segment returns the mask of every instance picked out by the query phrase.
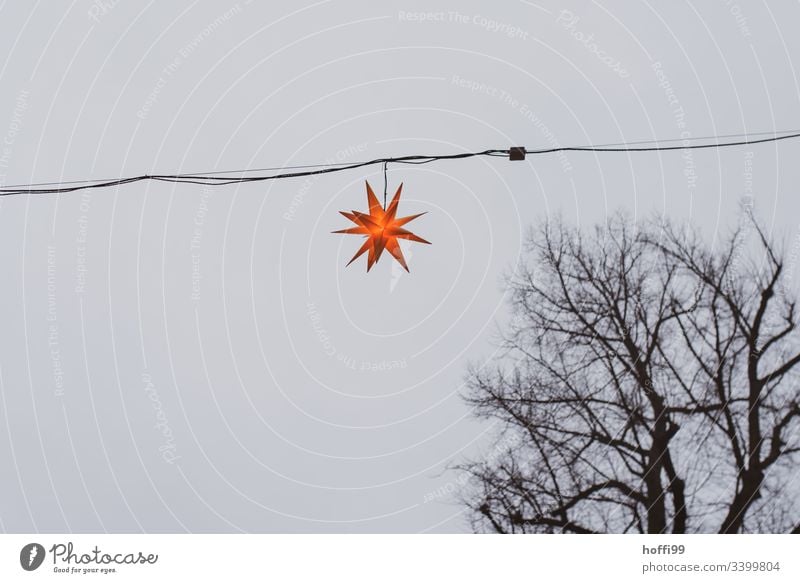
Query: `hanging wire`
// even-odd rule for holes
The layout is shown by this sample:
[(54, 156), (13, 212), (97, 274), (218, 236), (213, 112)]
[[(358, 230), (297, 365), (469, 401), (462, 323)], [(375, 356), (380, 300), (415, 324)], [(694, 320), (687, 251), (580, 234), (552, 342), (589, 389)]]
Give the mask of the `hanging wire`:
[[(489, 149), (480, 151), (441, 155), (412, 155), (383, 158), (351, 163), (338, 163), (195, 173), (171, 174), (145, 174), (127, 178), (82, 180), (13, 185), (0, 188), (0, 196), (46, 194), (62, 194), (91, 189), (109, 188), (143, 181), (218, 186), (311, 176), (344, 171), (379, 164), (384, 165), (384, 207), (386, 203), (388, 163), (425, 164), (437, 161), (464, 159), (483, 156), (500, 157), (509, 157), (509, 149)], [(720, 137), (707, 137), (694, 139), (715, 139), (713, 143), (699, 144), (687, 144), (685, 139), (681, 145), (669, 146), (660, 145), (631, 148), (631, 144), (659, 144), (678, 140), (657, 140), (616, 144), (556, 147), (539, 149), (524, 149), (525, 154), (540, 155), (561, 152), (647, 152), (720, 148), (759, 144), (799, 138), (800, 130), (793, 130), (788, 134), (784, 131), (753, 134), (731, 134), (725, 137), (770, 135), (766, 138), (719, 142)], [(263, 171), (275, 172), (283, 170), (299, 170), (274, 174), (250, 176), (220, 176), (220, 174), (241, 174)], [(52, 188), (38, 188), (42, 186), (52, 186)]]
[(384, 199), (384, 211), (387, 206), (387, 198), (388, 182), (387, 173), (388, 165), (388, 161), (384, 161), (383, 167), (384, 187), (383, 197)]

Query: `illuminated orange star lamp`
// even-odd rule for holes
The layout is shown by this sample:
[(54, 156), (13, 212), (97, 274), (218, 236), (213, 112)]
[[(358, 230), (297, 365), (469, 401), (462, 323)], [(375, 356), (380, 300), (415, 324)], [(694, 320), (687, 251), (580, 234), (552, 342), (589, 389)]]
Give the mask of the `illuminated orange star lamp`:
[(404, 239), (426, 244), (431, 243), (402, 227), (424, 213), (398, 218), (396, 216), (403, 184), (401, 183), (387, 208), (383, 208), (374, 193), (370, 185), (366, 182), (367, 195), (369, 214), (356, 211), (349, 212), (341, 211), (339, 212), (358, 226), (333, 232), (335, 233), (367, 236), (366, 240), (347, 265), (348, 266), (364, 253), (368, 251), (367, 266), (368, 272), (379, 260), (385, 248), (405, 270), (409, 270), (397, 239)]

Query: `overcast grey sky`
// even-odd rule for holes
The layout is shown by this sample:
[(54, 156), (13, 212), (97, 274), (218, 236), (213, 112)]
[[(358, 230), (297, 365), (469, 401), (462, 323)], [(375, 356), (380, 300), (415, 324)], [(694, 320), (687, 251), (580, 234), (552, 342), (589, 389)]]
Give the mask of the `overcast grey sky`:
[[(366, 208), (365, 178), (382, 192), (381, 168), (209, 190), (199, 186), (142, 183), (88, 194), (3, 198), (0, 202), (0, 319), (0, 531), (464, 532), (470, 527), (449, 493), (458, 484), (448, 465), (489, 450), (493, 428), (473, 420), (459, 396), (467, 363), (479, 366), (497, 357), (493, 340), (506, 312), (501, 277), (515, 269), (528, 225), (555, 213), (586, 226), (621, 208), (638, 217), (657, 211), (699, 223), (711, 239), (730, 227), (743, 196), (789, 246), (798, 235), (799, 142), (785, 143), (686, 153), (548, 155), (518, 163), (496, 158), (389, 167), (389, 190), (404, 182), (401, 215), (428, 211), (411, 226), (433, 245), (405, 245), (410, 275), (385, 258), (367, 275), (364, 259), (344, 268), (360, 242), (329, 232), (349, 225), (337, 211)], [(0, 184), (357, 161), (389, 155), (447, 153), (522, 145), (530, 148), (800, 129), (798, 2), (402, 2), (144, 2), (100, 0), (58, 4), (13, 0), (0, 6)]]

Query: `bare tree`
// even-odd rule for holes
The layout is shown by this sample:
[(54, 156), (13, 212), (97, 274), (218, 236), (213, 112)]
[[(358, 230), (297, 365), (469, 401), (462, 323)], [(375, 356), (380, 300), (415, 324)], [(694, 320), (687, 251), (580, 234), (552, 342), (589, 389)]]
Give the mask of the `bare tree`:
[(711, 251), (696, 231), (657, 221), (634, 223), (619, 214), (587, 234), (558, 221), (544, 224), (530, 237), (530, 262), (510, 280), (513, 316), (504, 340), (508, 352), (494, 371), (470, 369), (468, 401), (480, 417), (497, 420), (501, 435), (493, 453), (483, 460), (458, 466), (472, 477), (462, 497), (470, 509), (475, 529), (502, 532), (675, 532), (788, 532), (800, 526), (800, 506), (794, 502), (800, 489), (800, 400), (795, 368), (800, 370), (800, 346), (795, 299), (787, 288), (784, 261), (759, 224), (746, 212), (738, 228), (723, 245)]

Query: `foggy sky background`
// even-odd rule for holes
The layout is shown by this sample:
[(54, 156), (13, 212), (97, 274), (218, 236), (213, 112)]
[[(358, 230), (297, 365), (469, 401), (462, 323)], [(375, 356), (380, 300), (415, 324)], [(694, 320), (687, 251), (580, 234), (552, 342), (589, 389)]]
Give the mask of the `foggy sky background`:
[[(743, 197), (791, 251), (797, 249), (800, 142), (684, 153), (547, 155), (514, 163), (498, 157), (389, 167), (389, 193), (404, 182), (400, 215), (429, 212), (410, 226), (433, 245), (405, 245), (410, 275), (385, 258), (367, 275), (364, 258), (345, 269), (360, 240), (329, 233), (349, 225), (336, 211), (366, 208), (365, 178), (382, 193), (381, 168), (222, 188), (148, 183), (66, 195), (0, 199), (0, 318), (0, 527), (3, 531), (224, 532), (466, 532), (470, 525), (449, 493), (459, 482), (447, 466), (491, 450), (492, 424), (476, 423), (459, 397), (467, 364), (482, 365), (499, 356), (493, 339), (507, 312), (501, 278), (514, 271), (528, 226), (558, 212), (574, 224), (591, 225), (620, 207), (636, 218), (659, 212), (700, 225), (711, 241), (731, 228)], [(6, 2), (0, 8), (0, 184), (357, 161), (391, 155), (449, 153), (522, 145), (530, 148), (718, 135), (800, 128), (798, 76), (800, 4), (788, 2), (616, 3), (354, 2), (97, 2), (69, 4)], [(789, 267), (798, 278), (796, 251)], [(433, 13), (422, 21), (408, 13)]]

